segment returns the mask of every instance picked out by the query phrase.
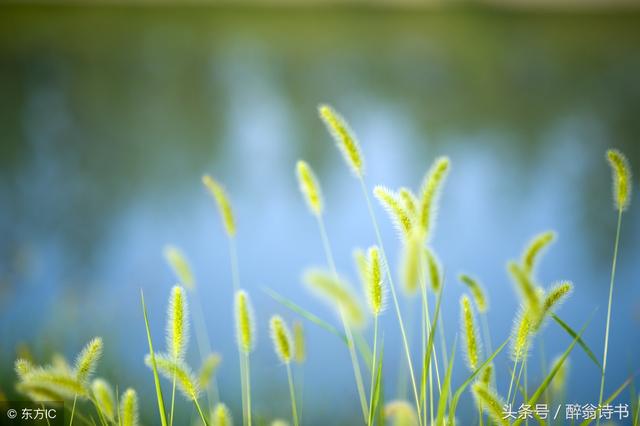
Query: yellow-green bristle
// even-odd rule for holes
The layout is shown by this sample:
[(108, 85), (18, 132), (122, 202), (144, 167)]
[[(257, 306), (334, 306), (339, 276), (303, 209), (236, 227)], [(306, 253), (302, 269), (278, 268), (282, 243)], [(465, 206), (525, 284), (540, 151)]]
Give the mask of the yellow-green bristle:
[(465, 344), (466, 364), (470, 371), (475, 371), (479, 365), (480, 343), (479, 336), (477, 330), (475, 318), (472, 305), (468, 296), (463, 295), (460, 300), (461, 323), (462, 333), (464, 338)]
[(529, 308), (523, 305), (519, 310), (514, 322), (511, 334), (511, 358), (515, 361), (522, 361), (528, 354), (530, 347), (530, 340), (533, 330), (533, 326), (530, 314)]
[(404, 208), (407, 213), (412, 221), (416, 220), (418, 206), (418, 202), (417, 198), (413, 192), (409, 188), (402, 187), (398, 190), (398, 194)]
[(210, 353), (203, 361), (200, 370), (198, 374), (198, 380), (201, 388), (206, 388), (214, 375), (219, 366), (222, 361), (221, 355), (217, 353)]
[(236, 331), (238, 345), (242, 352), (246, 353), (250, 353), (253, 349), (255, 341), (255, 332), (253, 308), (248, 295), (245, 291), (241, 290), (236, 292), (235, 301)]
[(408, 296), (412, 296), (416, 294), (419, 287), (420, 281), (422, 262), (423, 248), (421, 235), (417, 232), (412, 232), (408, 239), (404, 242), (401, 255), (401, 281), (403, 284), (403, 289)]
[(477, 402), (489, 415), (496, 424), (508, 426), (509, 422), (504, 417), (504, 408), (505, 404), (498, 394), (490, 388), (479, 382), (477, 382), (472, 385), (472, 392)]
[(414, 405), (404, 400), (395, 400), (387, 403), (384, 407), (384, 415), (385, 419), (393, 419), (393, 426), (419, 426), (419, 420)]
[(537, 261), (544, 250), (546, 248), (556, 240), (556, 233), (553, 231), (546, 231), (534, 236), (527, 246), (522, 256), (522, 268), (525, 274), (531, 276), (534, 272)]
[(164, 248), (164, 256), (179, 282), (186, 287), (191, 290), (195, 289), (195, 279), (188, 261), (184, 253), (178, 248), (172, 245), (166, 245)]
[(218, 403), (212, 411), (210, 421), (210, 426), (233, 426), (232, 417), (230, 411), (227, 406), (223, 403)]
[(94, 379), (91, 386), (93, 395), (98, 406), (103, 415), (110, 421), (114, 421), (116, 414), (116, 404), (113, 391), (110, 385), (105, 380), (98, 378), (99, 379)]
[(189, 338), (188, 304), (187, 303), (186, 293), (182, 287), (177, 285), (172, 288), (167, 311), (167, 335), (166, 339), (167, 345), (167, 350), (170, 356), (177, 360), (183, 360), (185, 356), (188, 344)]
[(288, 363), (292, 360), (293, 350), (292, 337), (287, 325), (281, 317), (277, 315), (273, 315), (270, 320), (270, 330), (275, 352), (283, 363)]
[(531, 279), (516, 262), (512, 261), (508, 263), (508, 270), (522, 298), (523, 302), (527, 305), (531, 318), (537, 317), (540, 313), (541, 305), (542, 303), (539, 290), (537, 286), (535, 286)]
[(319, 114), (343, 155), (347, 163), (351, 168), (354, 174), (358, 177), (364, 176), (364, 160), (359, 145), (353, 133), (346, 122), (334, 109), (327, 105), (318, 106)]
[(229, 237), (234, 237), (236, 233), (236, 227), (235, 220), (231, 204), (226, 192), (220, 183), (219, 183), (209, 175), (205, 175), (201, 178), (203, 183), (209, 191), (217, 204), (220, 214), (222, 217), (225, 229)]
[(317, 295), (323, 299), (339, 312), (342, 312), (346, 321), (353, 326), (359, 327), (365, 324), (365, 315), (359, 300), (352, 292), (349, 285), (343, 280), (326, 271), (314, 269), (306, 272), (303, 277), (305, 284)]
[(294, 342), (294, 359), (296, 363), (301, 364), (305, 362), (306, 358), (306, 350), (304, 330), (303, 324), (299, 321), (295, 321), (293, 326)]
[(120, 423), (124, 426), (138, 426), (139, 423), (138, 418), (138, 399), (137, 394), (134, 389), (128, 388), (122, 396), (120, 404)]
[(570, 367), (569, 358), (566, 358), (562, 364), (559, 364), (563, 356), (558, 356), (552, 361), (551, 366), (552, 371), (556, 366), (560, 365), (554, 377), (551, 382), (551, 387), (556, 396), (557, 396), (563, 393), (566, 387), (567, 379)]
[(76, 359), (74, 370), (76, 378), (79, 382), (84, 383), (88, 381), (93, 373), (102, 354), (103, 348), (103, 342), (101, 338), (97, 337), (89, 342), (83, 349)]
[(478, 281), (478, 280), (466, 274), (463, 273), (459, 275), (459, 280), (468, 287), (472, 295), (477, 308), (480, 313), (485, 313), (488, 309), (488, 299), (485, 291), (482, 286)]
[[(173, 382), (174, 378), (178, 388), (188, 400), (196, 400), (200, 394), (201, 390), (198, 379), (194, 374), (189, 366), (182, 360), (178, 360), (172, 359), (168, 354), (155, 354), (155, 360), (157, 369), (160, 374), (168, 380)], [(145, 364), (152, 369), (152, 364), (150, 355), (145, 356)]]
[(611, 167), (612, 171), (613, 186), (614, 204), (616, 209), (622, 211), (626, 210), (630, 202), (632, 182), (630, 165), (626, 157), (622, 152), (615, 149), (611, 149), (607, 151), (607, 159)]
[(379, 250), (377, 246), (371, 246), (368, 251), (368, 263), (367, 284), (365, 290), (369, 306), (373, 315), (376, 316), (380, 314), (384, 308), (385, 304), (385, 289), (382, 270), (382, 263)]
[(420, 205), (418, 210), (419, 220), (418, 224), (422, 233), (425, 237), (429, 237), (435, 218), (435, 214), (437, 210), (437, 199), (444, 181), (450, 168), (450, 160), (446, 157), (440, 157), (436, 159), (424, 178), (421, 189), (420, 198)]
[(376, 186), (373, 192), (375, 196), (388, 213), (392, 221), (402, 238), (407, 238), (411, 232), (413, 224), (410, 216), (402, 204), (398, 196), (389, 189), (383, 186)]
[(304, 197), (306, 202), (313, 214), (320, 216), (323, 210), (323, 201), (320, 186), (317, 179), (310, 166), (304, 161), (301, 160), (297, 162), (296, 168), (299, 187)]
[(434, 252), (430, 248), (425, 248), (424, 250), (427, 263), (427, 270), (429, 278), (430, 288), (436, 293), (440, 291), (442, 281), (439, 262)]

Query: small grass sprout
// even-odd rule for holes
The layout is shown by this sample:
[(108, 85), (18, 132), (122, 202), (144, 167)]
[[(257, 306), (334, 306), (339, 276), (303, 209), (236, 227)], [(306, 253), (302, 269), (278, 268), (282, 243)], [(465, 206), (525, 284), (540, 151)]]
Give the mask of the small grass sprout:
[(253, 350), (255, 342), (255, 326), (253, 308), (248, 295), (245, 291), (240, 290), (236, 292), (235, 301), (236, 329), (236, 336), (239, 347), (243, 353), (248, 354)]
[(74, 373), (77, 380), (82, 383), (87, 383), (94, 371), (99, 360), (102, 355), (103, 347), (103, 342), (101, 338), (96, 337), (87, 344), (76, 358), (74, 369)]
[(236, 233), (236, 227), (234, 213), (228, 196), (225, 190), (220, 183), (219, 183), (209, 175), (203, 175), (202, 181), (214, 199), (218, 207), (227, 235), (232, 239)]
[(480, 382), (477, 382), (472, 385), (472, 392), (479, 406), (483, 408), (495, 423), (499, 425), (509, 425), (508, 421), (504, 419), (503, 408), (505, 404), (501, 397), (493, 390)]
[(547, 247), (556, 240), (557, 236), (554, 231), (545, 231), (533, 237), (525, 249), (522, 258), (522, 268), (525, 274), (532, 277), (538, 260)]
[(364, 161), (359, 144), (348, 124), (333, 108), (327, 105), (320, 105), (318, 108), (319, 114), (343, 155), (345, 160), (352, 170), (356, 177), (361, 178), (364, 174)]
[(124, 426), (139, 426), (138, 413), (138, 397), (136, 391), (130, 388), (123, 393), (120, 405), (120, 423)]
[(227, 406), (223, 403), (218, 403), (212, 411), (210, 417), (210, 426), (233, 426), (232, 417), (230, 411)]
[(479, 313), (485, 313), (488, 309), (488, 298), (484, 289), (478, 280), (466, 274), (460, 273), (458, 279), (464, 284), (468, 287), (472, 295), (477, 308)]
[(437, 199), (450, 168), (450, 162), (449, 158), (443, 156), (436, 159), (424, 178), (420, 192), (419, 217), (419, 226), (421, 231), (425, 238), (428, 238), (434, 222), (437, 209)]
[(462, 333), (465, 343), (465, 350), (467, 366), (471, 372), (476, 370), (479, 365), (480, 359), (480, 342), (474, 314), (470, 299), (465, 295), (463, 295), (460, 300), (461, 322)]
[(355, 327), (360, 327), (364, 325), (365, 321), (365, 315), (360, 303), (356, 296), (354, 295), (349, 286), (343, 279), (336, 277), (330, 272), (318, 269), (311, 269), (306, 272), (303, 277), (303, 282), (319, 297), (323, 299), (338, 311), (342, 313), (349, 324)]
[(92, 381), (91, 387), (94, 398), (98, 407), (106, 419), (110, 421), (114, 421), (116, 417), (116, 412), (117, 408), (113, 390), (107, 381), (98, 377)]
[(314, 215), (319, 216), (322, 214), (323, 208), (323, 200), (320, 186), (317, 179), (310, 166), (305, 161), (299, 160), (296, 165), (297, 174), (300, 190), (302, 193), (308, 206)]
[(396, 229), (403, 239), (408, 237), (410, 235), (413, 226), (412, 219), (409, 213), (405, 208), (400, 198), (389, 189), (383, 186), (376, 186), (373, 191), (374, 195), (387, 212), (389, 215)]
[(294, 359), (296, 363), (301, 364), (305, 363), (306, 357), (306, 352), (305, 341), (304, 328), (302, 322), (296, 320), (293, 325), (294, 351)]
[(186, 294), (182, 286), (177, 285), (172, 288), (167, 311), (166, 342), (168, 354), (175, 360), (183, 360), (185, 356), (189, 340), (189, 330), (188, 307)]
[(624, 154), (618, 150), (614, 149), (609, 149), (607, 152), (607, 159), (612, 170), (614, 205), (616, 210), (621, 211), (625, 211), (630, 203), (632, 182), (631, 171), (628, 160)]
[(171, 245), (165, 245), (163, 252), (165, 259), (171, 268), (179, 283), (183, 285), (190, 290), (195, 290), (195, 279), (186, 256), (178, 247)]

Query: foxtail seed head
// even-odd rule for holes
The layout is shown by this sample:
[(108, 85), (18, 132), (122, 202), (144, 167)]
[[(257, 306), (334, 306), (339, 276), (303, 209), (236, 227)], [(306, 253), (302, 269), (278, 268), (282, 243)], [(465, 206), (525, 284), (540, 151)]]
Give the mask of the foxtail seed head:
[(621, 152), (615, 149), (611, 149), (607, 151), (607, 159), (612, 170), (613, 188), (614, 202), (616, 210), (623, 211), (627, 208), (630, 202), (632, 182), (631, 175), (631, 170), (626, 156)]
[[(165, 354), (155, 354), (155, 361), (158, 372), (169, 381), (175, 380), (176, 385), (178, 389), (188, 400), (196, 400), (200, 394), (201, 390), (198, 379), (194, 374), (189, 366), (182, 360), (176, 360)], [(149, 353), (145, 358), (145, 364), (152, 369), (151, 357)]]
[(182, 286), (175, 285), (172, 289), (169, 301), (167, 315), (167, 334), (166, 341), (168, 354), (176, 360), (183, 360), (185, 356), (189, 339), (189, 331), (188, 308), (186, 294)]
[(206, 389), (211, 379), (214, 375), (218, 367), (222, 361), (221, 355), (217, 353), (211, 353), (203, 360), (198, 376), (199, 385), (202, 389)]
[(222, 217), (224, 226), (227, 233), (230, 238), (234, 237), (236, 232), (236, 228), (234, 216), (230, 201), (223, 187), (214, 179), (208, 175), (203, 175), (202, 181), (214, 199), (218, 207), (220, 214)]
[(408, 239), (404, 242), (401, 257), (401, 279), (405, 292), (408, 296), (412, 296), (416, 294), (419, 287), (422, 264), (422, 257), (423, 253), (422, 238), (419, 232), (412, 232)]
[(403, 187), (401, 187), (398, 192), (401, 201), (404, 208), (413, 222), (416, 220), (418, 205), (418, 201), (414, 193), (410, 189)]
[(306, 352), (304, 332), (303, 324), (299, 321), (295, 321), (293, 326), (294, 342), (294, 359), (296, 363), (301, 364), (305, 362), (306, 358)]
[(75, 375), (78, 381), (82, 383), (86, 383), (90, 379), (102, 354), (103, 348), (103, 341), (99, 336), (93, 339), (85, 346), (76, 359), (74, 370)]
[(293, 353), (293, 341), (291, 333), (283, 319), (277, 315), (273, 315), (270, 321), (270, 330), (275, 352), (283, 363), (287, 364), (291, 361)]
[(480, 313), (485, 313), (488, 309), (488, 299), (484, 290), (481, 284), (475, 279), (464, 273), (459, 275), (459, 280), (469, 288), (474, 299), (477, 308)]
[(323, 208), (323, 203), (321, 190), (317, 179), (310, 166), (305, 161), (299, 160), (296, 165), (297, 175), (300, 190), (304, 197), (307, 204), (314, 215), (319, 216), (322, 214)]
[(91, 386), (94, 397), (101, 412), (109, 421), (114, 421), (116, 413), (116, 404), (113, 391), (110, 385), (105, 380), (97, 378), (99, 379), (94, 379)]
[(394, 225), (403, 239), (408, 237), (412, 230), (412, 221), (408, 212), (404, 207), (398, 196), (389, 189), (383, 186), (376, 186), (373, 192), (375, 196), (388, 213)]
[(356, 177), (362, 177), (364, 174), (364, 162), (359, 145), (353, 133), (344, 119), (333, 109), (327, 105), (318, 106), (319, 114), (343, 155), (345, 160), (352, 170)]
[(384, 416), (386, 419), (390, 418), (394, 418), (393, 425), (396, 426), (414, 426), (419, 425), (419, 420), (414, 406), (408, 402), (403, 400), (395, 400), (387, 403), (384, 407)]
[(536, 332), (540, 328), (544, 321), (555, 309), (559, 307), (566, 298), (569, 297), (573, 289), (573, 284), (568, 281), (564, 281), (555, 284), (546, 294), (542, 306), (540, 317), (537, 322), (535, 328)]
[(15, 363), (15, 370), (17, 375), (19, 379), (23, 379), (32, 371), (34, 367), (31, 362), (23, 358), (18, 358)]
[(493, 363), (488, 363), (482, 370), (479, 380), (480, 383), (489, 388), (491, 385), (493, 377), (494, 367)]
[(504, 417), (504, 402), (497, 393), (480, 382), (477, 382), (472, 385), (472, 392), (479, 406), (481, 406), (489, 415), (496, 424), (501, 425), (508, 426), (509, 422)]
[(530, 347), (530, 342), (533, 331), (533, 325), (529, 308), (524, 305), (522, 305), (515, 318), (511, 334), (511, 340), (510, 344), (511, 348), (511, 358), (515, 361), (521, 361), (527, 357)]
[(471, 372), (476, 370), (479, 364), (480, 342), (476, 326), (473, 309), (469, 299), (466, 295), (462, 295), (460, 302), (462, 333), (464, 337), (465, 343), (467, 366)]
[(524, 251), (522, 258), (522, 269), (527, 275), (532, 276), (538, 259), (546, 247), (556, 240), (556, 233), (553, 231), (546, 231), (534, 236)]
[(419, 226), (423, 235), (428, 238), (435, 219), (437, 208), (437, 199), (444, 181), (448, 173), (450, 166), (450, 161), (448, 157), (438, 157), (435, 161), (427, 173), (422, 183), (419, 211)]
[(531, 277), (527, 275), (517, 263), (512, 261), (508, 263), (508, 270), (522, 298), (523, 302), (527, 305), (528, 311), (532, 318), (537, 317), (540, 313), (541, 305), (542, 303), (539, 290), (532, 281)]
[(439, 262), (434, 252), (430, 248), (425, 248), (425, 255), (427, 262), (427, 267), (429, 278), (430, 286), (432, 290), (437, 294), (440, 290), (442, 281)]
[(368, 251), (368, 262), (367, 285), (365, 290), (369, 306), (373, 315), (378, 316), (384, 308), (385, 302), (385, 297), (386, 293), (383, 278), (381, 260), (379, 250), (377, 246), (371, 246)]
[(240, 350), (246, 354), (250, 353), (253, 350), (255, 342), (255, 330), (253, 309), (248, 295), (244, 290), (236, 291), (235, 302), (236, 328), (237, 340)]
[(120, 420), (123, 426), (138, 426), (138, 399), (137, 394), (134, 389), (129, 388), (125, 392), (122, 397), (121, 401), (120, 414)]
[(195, 280), (188, 261), (183, 252), (178, 248), (172, 245), (166, 245), (164, 248), (164, 256), (166, 260), (179, 282), (190, 290), (195, 289)]
[(365, 321), (365, 315), (361, 306), (360, 302), (353, 293), (348, 283), (326, 271), (313, 269), (306, 272), (303, 277), (304, 283), (317, 295), (323, 299), (333, 307), (339, 314), (343, 315), (345, 320), (351, 325), (355, 327), (360, 327), (364, 325)]
[(560, 363), (562, 356), (557, 356), (552, 362), (551, 366), (551, 370), (555, 369), (559, 364), (559, 367), (554, 377), (551, 382), (552, 389), (556, 396), (560, 395), (566, 387), (567, 378), (569, 371), (570, 366), (569, 359), (567, 357), (561, 365)]
[(218, 403), (215, 407), (211, 414), (211, 418), (210, 422), (211, 426), (233, 426), (232, 419), (230, 411), (226, 405), (222, 403)]

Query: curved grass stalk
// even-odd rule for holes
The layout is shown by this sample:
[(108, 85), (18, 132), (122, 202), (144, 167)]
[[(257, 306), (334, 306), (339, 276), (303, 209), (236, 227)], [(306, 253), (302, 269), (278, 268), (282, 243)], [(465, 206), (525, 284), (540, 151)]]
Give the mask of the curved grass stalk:
[[(369, 412), (361, 370), (355, 348), (352, 331), (346, 320), (342, 307), (339, 308), (340, 317), (344, 330), (355, 378), (363, 416), (365, 421), (367, 421)], [(322, 216), (316, 215), (320, 234), (327, 261), (336, 280), (338, 276), (333, 254)]]
[(376, 369), (377, 355), (378, 326), (378, 314), (374, 318), (374, 329), (373, 352), (373, 359), (371, 369), (371, 380), (369, 402), (369, 411), (367, 425), (373, 425), (374, 409), (373, 403), (374, 389), (374, 382)]
[(291, 369), (290, 363), (286, 363), (287, 374), (288, 378), (290, 397), (291, 401), (292, 415), (294, 426), (298, 426), (299, 424), (296, 401), (294, 385)]
[(393, 301), (402, 337), (404, 349), (406, 355), (415, 401), (419, 423), (422, 424), (422, 413), (412, 360), (405, 330), (405, 327), (399, 305), (396, 291), (386, 254), (377, 222), (372, 206), (365, 182), (363, 176), (358, 176), (362, 191), (364, 195), (369, 213), (374, 229), (377, 241), (385, 267)]

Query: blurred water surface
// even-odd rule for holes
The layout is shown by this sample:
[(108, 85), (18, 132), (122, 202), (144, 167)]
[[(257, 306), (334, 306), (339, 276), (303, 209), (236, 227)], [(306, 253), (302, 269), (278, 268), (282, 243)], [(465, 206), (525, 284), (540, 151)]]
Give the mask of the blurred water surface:
[[(435, 155), (449, 154), (454, 166), (443, 197), (433, 245), (445, 265), (447, 285), (442, 314), (449, 345), (457, 332), (459, 286), (455, 276), (462, 270), (479, 277), (490, 291), (490, 321), (494, 347), (507, 337), (517, 305), (505, 271), (505, 261), (517, 256), (532, 234), (554, 228), (561, 236), (545, 258), (538, 275), (546, 286), (559, 279), (573, 279), (577, 290), (560, 315), (576, 329), (590, 319), (585, 339), (600, 357), (615, 223), (604, 151), (611, 145), (624, 149), (635, 169), (640, 169), (640, 13), (570, 14), (524, 13), (468, 8), (442, 10), (210, 8), (202, 7), (0, 7), (0, 390), (12, 394), (12, 364), (18, 345), (27, 344), (38, 358), (58, 349), (70, 357), (93, 335), (104, 335), (107, 351), (100, 372), (123, 388), (132, 385), (141, 390), (147, 423), (153, 423), (152, 379), (141, 362), (147, 346), (139, 302), (139, 288), (145, 289), (156, 344), (162, 347), (166, 298), (174, 280), (161, 255), (163, 244), (174, 243), (186, 252), (193, 264), (212, 345), (225, 358), (218, 379), (222, 397), (239, 413), (239, 391), (231, 305), (231, 287), (227, 243), (215, 208), (199, 182), (206, 171), (226, 183), (237, 214), (241, 284), (250, 292), (257, 310), (259, 342), (252, 364), (257, 417), (288, 416), (286, 377), (268, 342), (267, 318), (278, 311), (291, 321), (295, 316), (271, 300), (260, 288), (270, 287), (335, 323), (332, 313), (304, 290), (299, 278), (305, 267), (325, 265), (316, 225), (299, 196), (294, 174), (295, 160), (303, 157), (315, 168), (325, 191), (327, 227), (340, 270), (357, 285), (351, 250), (375, 243), (362, 194), (317, 117), (316, 104), (329, 101), (347, 116), (360, 139), (367, 160), (367, 183), (416, 187)], [(304, 372), (304, 416), (310, 424), (347, 424), (357, 420), (357, 401), (347, 354), (336, 337), (307, 323), (309, 359)], [(640, 291), (637, 262), (640, 242), (640, 216), (634, 199), (624, 218), (615, 298), (607, 388), (612, 390), (640, 365)], [(598, 372), (578, 348), (572, 356), (569, 400), (597, 403)], [(540, 365), (565, 349), (571, 340), (552, 323), (533, 349), (529, 384), (541, 380)], [(383, 316), (388, 400), (396, 395), (400, 341), (393, 310)], [(395, 269), (399, 243), (382, 210), (375, 206), (390, 260)], [(500, 390), (505, 394), (510, 361), (502, 355), (497, 363)], [(403, 299), (403, 312), (417, 320), (417, 306)], [(467, 420), (474, 415), (467, 397), (459, 416)], [(460, 384), (466, 373), (460, 363), (453, 376)], [(194, 340), (189, 358), (197, 365), (199, 360)], [(418, 357), (417, 322), (412, 327)]]

